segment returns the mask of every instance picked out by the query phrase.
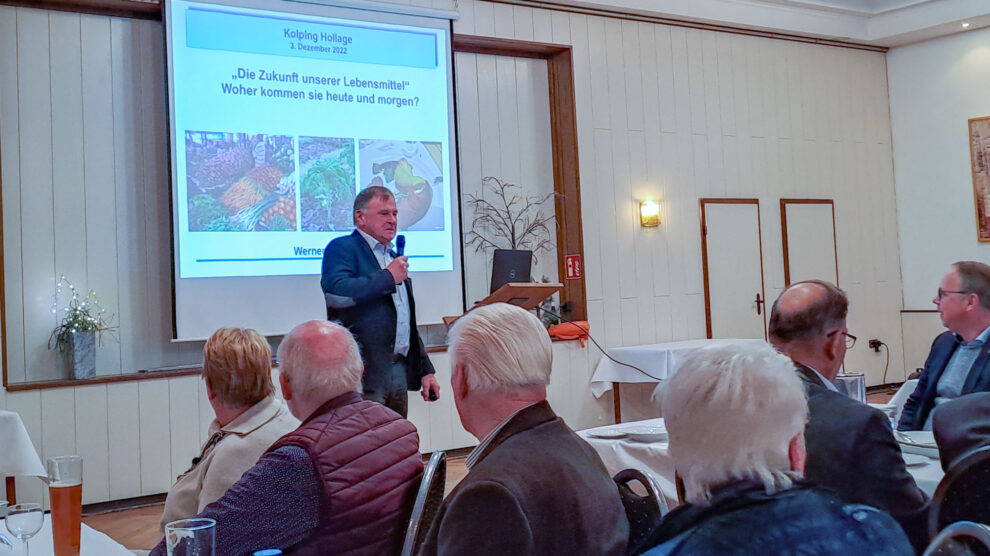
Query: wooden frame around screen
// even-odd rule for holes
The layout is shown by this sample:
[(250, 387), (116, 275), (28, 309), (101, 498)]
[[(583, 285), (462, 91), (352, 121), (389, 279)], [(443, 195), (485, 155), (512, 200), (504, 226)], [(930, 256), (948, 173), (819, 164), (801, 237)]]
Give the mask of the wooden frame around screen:
[(712, 339), (712, 331), (709, 274), (707, 237), (706, 204), (753, 204), (757, 207), (758, 242), (760, 254), (760, 264), (761, 288), (760, 293), (763, 297), (763, 307), (762, 314), (764, 326), (764, 339), (766, 339), (767, 321), (766, 313), (768, 305), (766, 301), (762, 249), (762, 227), (759, 200), (754, 198), (700, 198), (699, 202), (700, 216), (700, 232), (702, 253), (704, 297), (706, 322), (706, 337)]
[(785, 287), (791, 285), (789, 264), (788, 241), (786, 209), (789, 204), (826, 204), (831, 206), (834, 255), (835, 266), (836, 286), (839, 287), (839, 272), (837, 258), (837, 240), (835, 222), (835, 216), (834, 201), (829, 199), (788, 199), (782, 198), (780, 201), (780, 211), (783, 255), (784, 279), (784, 283)]
[(454, 34), (452, 43), (454, 52), (546, 60), (548, 69), (549, 98), (552, 154), (555, 198), (558, 270), (559, 279), (564, 284), (561, 296), (561, 303), (569, 302), (572, 310), (565, 316), (570, 320), (587, 320), (587, 302), (584, 278), (570, 280), (566, 279), (565, 256), (578, 254), (584, 263), (583, 234), (581, 224), (581, 199), (572, 56), (570, 46), (487, 37)]

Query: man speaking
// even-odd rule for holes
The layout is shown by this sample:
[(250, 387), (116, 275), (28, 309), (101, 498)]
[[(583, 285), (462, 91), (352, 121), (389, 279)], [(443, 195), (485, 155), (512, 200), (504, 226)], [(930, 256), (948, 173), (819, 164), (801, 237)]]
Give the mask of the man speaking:
[(359, 193), (354, 202), (354, 219), (357, 229), (350, 235), (335, 239), (328, 244), (323, 255), (321, 285), (326, 299), (328, 319), (339, 321), (352, 332), (359, 344), (364, 367), (362, 385), (364, 399), (381, 403), (405, 417), (407, 413), (407, 390), (421, 390), (424, 400), (436, 400), (439, 395), (439, 386), (434, 376), (435, 372), (418, 334), (415, 318), (415, 307), (408, 271), (408, 258), (390, 249), (397, 230), (397, 208), (393, 194), (386, 188), (372, 185)]

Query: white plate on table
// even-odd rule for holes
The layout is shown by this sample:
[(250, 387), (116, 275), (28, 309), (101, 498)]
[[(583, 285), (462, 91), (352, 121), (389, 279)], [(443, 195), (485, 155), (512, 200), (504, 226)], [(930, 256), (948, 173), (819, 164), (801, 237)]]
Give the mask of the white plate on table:
[(905, 463), (907, 467), (918, 467), (926, 465), (933, 460), (925, 456), (919, 454), (909, 453), (904, 453), (903, 456)]
[(895, 437), (897, 441), (901, 446), (903, 452), (913, 454), (917, 454), (931, 458), (938, 459), (939, 455), (938, 448), (931, 431), (894, 431)]
[(619, 439), (624, 438), (628, 435), (626, 432), (616, 429), (605, 429), (603, 430), (591, 431), (587, 432), (587, 435), (593, 438), (604, 439)]
[(656, 427), (637, 427), (635, 428), (627, 429), (626, 432), (631, 440), (639, 442), (660, 442), (668, 440), (668, 433), (664, 428)]

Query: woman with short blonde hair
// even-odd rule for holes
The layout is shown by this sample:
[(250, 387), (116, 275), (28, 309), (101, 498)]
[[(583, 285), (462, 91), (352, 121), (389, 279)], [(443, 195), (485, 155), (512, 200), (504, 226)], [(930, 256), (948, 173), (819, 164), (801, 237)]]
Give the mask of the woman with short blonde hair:
[(204, 347), (203, 375), (208, 389), (227, 405), (234, 407), (247, 407), (255, 404), (274, 393), (274, 387), (271, 377), (271, 350), (267, 341), (261, 334), (252, 329), (230, 328), (220, 328), (211, 335)]
[(298, 427), (299, 421), (291, 414), (283, 401), (275, 396), (275, 390), (271, 377), (271, 348), (263, 335), (252, 329), (222, 328), (214, 332), (204, 345), (203, 375), (207, 397), (215, 413), (215, 418), (209, 426), (209, 437), (189, 469), (178, 478), (168, 494), (161, 523), (163, 529), (167, 522), (192, 517), (223, 495), (229, 487), (254, 465), (267, 448), (282, 436)]

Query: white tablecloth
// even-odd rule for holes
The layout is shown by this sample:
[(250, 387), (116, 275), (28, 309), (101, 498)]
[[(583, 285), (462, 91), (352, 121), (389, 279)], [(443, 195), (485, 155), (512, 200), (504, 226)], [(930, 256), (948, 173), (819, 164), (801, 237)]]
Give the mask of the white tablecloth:
[[(132, 552), (106, 535), (83, 524), (81, 528), (80, 539), (80, 556), (133, 556)], [(47, 556), (53, 554), (53, 543), (51, 521), (51, 514), (45, 514), (43, 527), (36, 535), (29, 540), (30, 556)], [(0, 556), (13, 555), (20, 555), (24, 553), (22, 544), (8, 532), (4, 523), (2, 531), (12, 542), (14, 546), (14, 552), (5, 552), (5, 548), (0, 544)]]
[[(592, 436), (595, 432), (612, 430), (623, 431), (643, 427), (665, 427), (663, 418), (603, 426), (578, 432), (598, 453), (611, 476), (623, 469), (632, 468), (652, 473), (658, 481), (670, 507), (678, 505), (675, 481), (674, 463), (669, 453), (667, 441), (646, 443), (634, 441), (628, 438), (616, 439), (603, 439)], [(931, 497), (943, 475), (939, 461), (931, 458), (924, 466), (908, 467), (908, 471), (914, 478), (920, 489)]]
[(624, 431), (641, 427), (664, 427), (664, 420), (659, 418), (599, 427), (578, 432), (598, 453), (610, 475), (614, 475), (619, 471), (629, 468), (650, 472), (658, 481), (670, 508), (678, 505), (678, 501), (675, 483), (674, 463), (669, 454), (667, 441), (646, 443), (633, 441), (627, 438), (619, 439), (603, 439), (592, 436), (596, 431), (607, 431), (611, 430)]
[(606, 354), (620, 362), (636, 366), (653, 376), (648, 376), (630, 367), (617, 363), (606, 357), (602, 357), (591, 380), (591, 391), (597, 398), (612, 389), (612, 383), (618, 382), (633, 383), (656, 383), (674, 374), (687, 356), (700, 348), (713, 345), (726, 345), (744, 343), (757, 343), (764, 344), (764, 340), (742, 339), (695, 339), (668, 343), (612, 348), (606, 350)]
[(887, 414), (891, 421), (894, 428), (898, 422), (904, 406), (908, 398), (915, 390), (919, 379), (913, 379), (905, 382), (898, 390), (888, 403), (884, 404), (869, 404), (869, 405), (882, 411)]
[(15, 476), (33, 476), (46, 477), (46, 471), (18, 414), (13, 412), (0, 410), (0, 447), (4, 447), (0, 452), (0, 477)]

